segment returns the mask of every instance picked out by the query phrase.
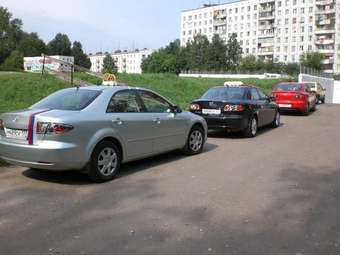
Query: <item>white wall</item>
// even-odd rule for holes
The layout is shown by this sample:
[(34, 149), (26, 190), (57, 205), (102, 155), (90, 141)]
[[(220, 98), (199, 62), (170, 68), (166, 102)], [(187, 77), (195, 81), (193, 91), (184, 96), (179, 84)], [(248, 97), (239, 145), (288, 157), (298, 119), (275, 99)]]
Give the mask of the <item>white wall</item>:
[(335, 81), (334, 84), (333, 102), (335, 104), (340, 104), (340, 81)]
[[(334, 79), (327, 78), (315, 76), (304, 74), (300, 74), (299, 77), (299, 82), (317, 82), (321, 84), (326, 90), (326, 103), (337, 103), (338, 100), (340, 104), (340, 96), (340, 95), (335, 96), (335, 93), (340, 93), (340, 91), (336, 92), (335, 91), (335, 83)], [(336, 81), (337, 85), (338, 87), (340, 82), (340, 81)], [(340, 88), (337, 87), (337, 90), (340, 90)], [(336, 97), (339, 98), (339, 99), (336, 99)]]

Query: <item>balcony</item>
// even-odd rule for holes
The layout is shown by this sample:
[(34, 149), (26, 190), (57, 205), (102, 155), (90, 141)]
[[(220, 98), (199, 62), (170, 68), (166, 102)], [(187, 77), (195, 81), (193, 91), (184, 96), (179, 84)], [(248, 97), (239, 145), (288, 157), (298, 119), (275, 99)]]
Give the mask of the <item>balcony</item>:
[(318, 52), (322, 54), (334, 54), (335, 50), (334, 52), (334, 48), (332, 49), (318, 49)]
[(329, 59), (324, 59), (320, 62), (325, 65), (331, 64), (334, 64), (334, 59), (332, 58), (327, 58)]
[(334, 39), (330, 38), (325, 38), (327, 39), (320, 39), (316, 40), (315, 44), (316, 43), (318, 45), (327, 45), (334, 44), (335, 40), (334, 42)]
[(329, 14), (335, 14), (336, 10), (335, 8), (329, 8), (331, 9), (326, 9), (322, 10), (322, 8), (320, 11), (320, 9), (315, 12), (316, 15)]
[(326, 25), (330, 25), (335, 23), (331, 21), (333, 20), (331, 19), (322, 19), (324, 20), (319, 19), (321, 20), (316, 20), (316, 24), (320, 26)]
[(268, 13), (260, 13), (259, 18), (259, 20), (273, 20), (274, 18), (274, 13), (272, 12)]
[(335, 33), (335, 29), (333, 28), (319, 28), (315, 30), (315, 34), (319, 35), (320, 34), (333, 34)]
[(214, 20), (214, 25), (217, 26), (226, 26), (227, 23), (226, 20)]
[(336, 2), (333, 0), (323, 0), (319, 1), (316, 1), (316, 5), (318, 6), (322, 6), (334, 4)]
[(262, 47), (258, 49), (258, 55), (261, 56), (267, 56), (272, 55), (274, 54), (274, 50), (273, 47)]
[(274, 32), (270, 33), (266, 33), (260, 34), (258, 36), (259, 40), (261, 38), (269, 38), (274, 37)]

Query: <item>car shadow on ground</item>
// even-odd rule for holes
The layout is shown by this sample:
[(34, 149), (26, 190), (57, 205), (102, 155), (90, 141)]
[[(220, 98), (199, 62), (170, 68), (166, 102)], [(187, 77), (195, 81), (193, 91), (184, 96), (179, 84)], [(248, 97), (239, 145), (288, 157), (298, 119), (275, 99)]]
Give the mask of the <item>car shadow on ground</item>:
[[(216, 130), (212, 130), (208, 132), (208, 137), (211, 138), (219, 138), (238, 139), (253, 139), (251, 138), (245, 137), (242, 132), (229, 132), (221, 130), (215, 131)], [(265, 126), (267, 127), (262, 127), (258, 129), (257, 136), (255, 137), (258, 137), (264, 134), (273, 130), (273, 128), (269, 126)], [(286, 124), (282, 122), (281, 121), (280, 127), (277, 128), (279, 128), (284, 126)]]
[[(28, 169), (24, 171), (23, 170), (22, 175), (28, 178), (41, 181), (59, 184), (68, 185), (91, 185), (95, 184), (87, 177), (87, 175), (78, 171), (58, 171), (58, 172), (33, 169)], [(162, 154), (148, 158), (135, 161), (129, 163), (123, 164), (116, 178), (115, 179), (123, 178), (135, 173), (142, 171), (148, 170), (154, 167), (173, 162), (188, 157), (179, 151), (173, 151), (168, 153)], [(216, 144), (206, 143), (204, 149), (202, 153), (208, 153), (214, 150), (218, 147)]]

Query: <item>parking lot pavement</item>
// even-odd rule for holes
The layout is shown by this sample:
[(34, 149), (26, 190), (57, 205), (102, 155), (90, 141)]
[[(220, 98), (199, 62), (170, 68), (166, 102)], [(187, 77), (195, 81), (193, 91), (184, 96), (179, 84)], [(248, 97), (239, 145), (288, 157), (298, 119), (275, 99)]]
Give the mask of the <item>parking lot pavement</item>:
[(281, 128), (262, 130), (255, 139), (244, 139), (234, 135), (211, 134), (204, 153), (193, 157), (185, 157), (176, 152), (126, 165), (117, 179), (107, 184), (91, 184), (84, 175), (76, 173), (43, 173), (16, 167), (0, 168), (0, 253), (8, 255), (49, 254), (234, 254), (295, 254), (340, 254), (340, 138), (340, 107), (325, 105), (309, 117), (297, 116), (283, 116)]

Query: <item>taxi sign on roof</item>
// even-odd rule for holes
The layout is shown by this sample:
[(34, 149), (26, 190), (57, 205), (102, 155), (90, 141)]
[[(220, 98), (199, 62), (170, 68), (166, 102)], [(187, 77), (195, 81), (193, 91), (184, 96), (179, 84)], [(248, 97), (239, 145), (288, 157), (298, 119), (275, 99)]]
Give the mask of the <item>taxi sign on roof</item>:
[(241, 81), (228, 81), (224, 83), (224, 86), (235, 87), (244, 85), (245, 84)]

